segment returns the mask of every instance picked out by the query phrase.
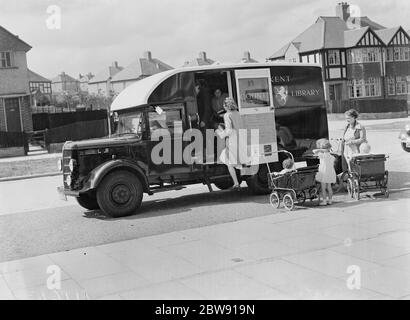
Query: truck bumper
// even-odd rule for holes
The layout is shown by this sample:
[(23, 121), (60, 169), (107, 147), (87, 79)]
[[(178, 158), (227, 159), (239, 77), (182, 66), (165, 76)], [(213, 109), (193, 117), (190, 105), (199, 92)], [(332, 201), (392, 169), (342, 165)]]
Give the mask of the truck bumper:
[(79, 197), (79, 192), (77, 191), (68, 191), (63, 188), (65, 187), (59, 187), (57, 188), (57, 192), (59, 195), (60, 200), (68, 201), (67, 200), (67, 196), (75, 197)]

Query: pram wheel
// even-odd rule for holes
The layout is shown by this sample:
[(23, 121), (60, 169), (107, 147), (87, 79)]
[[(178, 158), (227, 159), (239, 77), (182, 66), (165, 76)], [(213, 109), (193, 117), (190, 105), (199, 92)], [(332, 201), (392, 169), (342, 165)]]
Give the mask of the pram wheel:
[(354, 179), (353, 182), (353, 197), (355, 200), (359, 200), (360, 198), (360, 188), (358, 179)]
[(386, 189), (384, 191), (384, 196), (387, 198), (389, 198), (389, 191), (390, 190)]
[(384, 177), (383, 179), (382, 186), (387, 188), (388, 180), (388, 171), (385, 171)]
[(299, 191), (297, 194), (297, 201), (301, 204), (303, 204), (305, 202), (306, 198), (305, 192), (303, 191)]
[(279, 196), (277, 192), (272, 192), (270, 196), (270, 204), (275, 208), (279, 208), (280, 204), (280, 200)]
[(353, 184), (352, 179), (349, 178), (347, 181), (347, 188), (348, 194), (350, 198), (353, 198)]
[(309, 190), (309, 195), (310, 201), (312, 201), (318, 197), (318, 192), (319, 194), (318, 188), (314, 187)]
[(283, 198), (283, 202), (286, 209), (290, 211), (294, 209), (294, 201), (292, 195), (290, 193), (286, 193)]

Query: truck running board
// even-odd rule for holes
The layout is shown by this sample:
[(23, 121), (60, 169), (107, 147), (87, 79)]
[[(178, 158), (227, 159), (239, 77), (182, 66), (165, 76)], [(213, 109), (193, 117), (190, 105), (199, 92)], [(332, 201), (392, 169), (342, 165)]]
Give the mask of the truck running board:
[(178, 185), (172, 185), (168, 186), (159, 187), (151, 188), (150, 191), (150, 195), (161, 192), (169, 191), (174, 190), (181, 190), (186, 188), (186, 186)]

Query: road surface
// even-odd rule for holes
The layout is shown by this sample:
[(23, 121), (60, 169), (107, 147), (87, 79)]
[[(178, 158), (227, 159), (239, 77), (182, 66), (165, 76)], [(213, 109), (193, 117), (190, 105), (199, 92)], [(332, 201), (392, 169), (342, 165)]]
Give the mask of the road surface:
[[(130, 217), (118, 219), (108, 219), (98, 211), (87, 212), (76, 204), (72, 198), (68, 202), (60, 201), (55, 188), (61, 184), (61, 176), (0, 183), (0, 262), (29, 257), (55, 252), (137, 238), (220, 223), (273, 214), (277, 212), (269, 204), (268, 196), (255, 196), (250, 194), (246, 187), (240, 192), (228, 191), (217, 191), (209, 194), (205, 185), (194, 185), (180, 191), (171, 191), (150, 196), (145, 195), (141, 213)], [(404, 125), (404, 120), (382, 120), (364, 122), (368, 131), (368, 139), (375, 153), (385, 153), (390, 155), (385, 167), (390, 171), (389, 184), (392, 196), (387, 200), (382, 197), (370, 201), (380, 201), (403, 202), (403, 210), (409, 210), (403, 200), (410, 196), (410, 154), (402, 150), (397, 139), (399, 131)], [(358, 202), (349, 202), (345, 194), (337, 195), (334, 207), (349, 211), (360, 210), (366, 206), (368, 199)], [(344, 122), (330, 122), (330, 137), (340, 137)], [(319, 210), (325, 210), (309, 204), (289, 214), (297, 215), (308, 210), (313, 214)]]

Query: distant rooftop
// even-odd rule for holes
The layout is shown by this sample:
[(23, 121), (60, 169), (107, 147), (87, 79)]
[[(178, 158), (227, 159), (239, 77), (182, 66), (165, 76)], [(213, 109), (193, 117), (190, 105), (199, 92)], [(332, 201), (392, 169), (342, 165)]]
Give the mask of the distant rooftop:
[(198, 58), (196, 58), (192, 60), (186, 61), (183, 66), (184, 67), (191, 67), (198, 66), (211, 65), (215, 63), (215, 61), (211, 59), (208, 58), (206, 52), (202, 51), (201, 53), (200, 51)]
[(118, 73), (124, 69), (123, 67), (119, 66), (117, 61), (114, 61), (112, 65), (112, 66), (107, 67), (103, 70), (97, 73), (89, 82), (89, 84), (97, 83), (106, 82), (111, 79)]
[(158, 59), (153, 58), (151, 52), (147, 50), (142, 58), (138, 58), (128, 66), (118, 73), (112, 78), (111, 82), (117, 82), (131, 80), (138, 80), (145, 77), (150, 76), (157, 73), (173, 69), (174, 68), (165, 63)]

